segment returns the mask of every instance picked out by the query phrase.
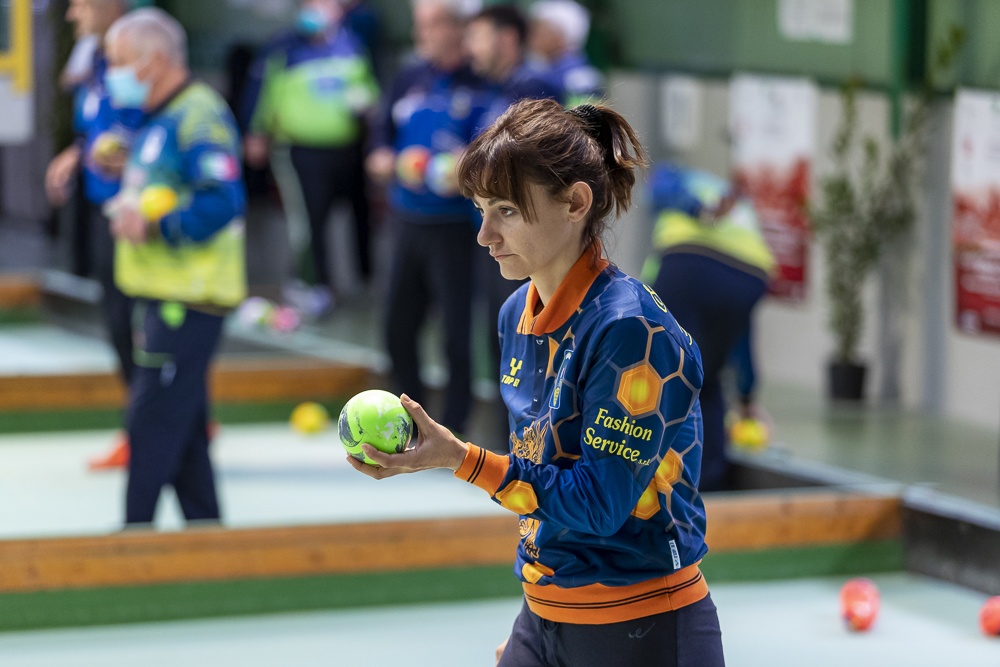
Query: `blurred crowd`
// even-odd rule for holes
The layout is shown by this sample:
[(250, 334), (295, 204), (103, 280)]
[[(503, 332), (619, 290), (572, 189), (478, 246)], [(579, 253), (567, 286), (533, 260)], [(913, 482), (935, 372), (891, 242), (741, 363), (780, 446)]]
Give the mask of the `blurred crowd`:
[[(129, 395), (120, 442), (92, 468), (130, 466), (128, 522), (148, 522), (163, 485), (175, 486), (190, 520), (218, 519), (211, 465), (205, 454), (213, 429), (205, 379), (228, 313), (266, 317), (283, 330), (337, 316), (338, 286), (329, 230), (332, 208), (342, 203), (350, 210), (354, 276), (382, 310), (383, 342), (391, 360), (393, 389), (423, 401), (421, 339), (431, 314), (441, 318), (448, 379), (438, 417), (453, 432), (466, 432), (472, 404), (472, 335), (474, 318), (485, 312), (485, 330), (496, 331), (499, 307), (517, 285), (504, 280), (486, 251), (476, 244), (479, 214), (458, 191), (454, 168), (465, 147), (512, 103), (525, 98), (550, 98), (569, 105), (603, 98), (603, 77), (583, 55), (590, 25), (589, 11), (572, 0), (539, 0), (525, 10), (514, 4), (483, 4), (477, 0), (412, 0), (412, 48), (398, 64), (384, 50), (379, 12), (363, 0), (300, 0), (293, 20), (263, 45), (231, 54), (229, 91), (215, 92), (190, 73), (185, 28), (161, 9), (134, 9), (130, 0), (71, 0), (66, 17), (77, 40), (59, 81), (73, 95), (75, 140), (53, 158), (46, 175), (46, 193), (53, 206), (70, 208), (79, 267), (102, 283), (104, 318)], [(292, 261), (275, 303), (263, 306), (247, 284), (244, 245), (258, 243), (245, 223), (248, 203), (262, 195), (281, 205)], [(374, 230), (390, 238), (390, 252), (373, 254)], [(499, 368), (499, 346), (491, 344), (491, 367)], [(497, 449), (506, 449), (506, 434), (498, 434)]]

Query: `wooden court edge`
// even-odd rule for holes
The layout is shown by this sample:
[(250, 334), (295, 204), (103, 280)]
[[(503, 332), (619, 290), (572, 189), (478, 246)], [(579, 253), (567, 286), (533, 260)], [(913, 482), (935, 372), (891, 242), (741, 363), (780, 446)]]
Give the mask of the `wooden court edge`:
[[(130, 531), (104, 536), (0, 541), (0, 593), (57, 590), (204, 581), (228, 581), (300, 576), (398, 571), (408, 569), (511, 565), (518, 538), (516, 516), (502, 516), (249, 529), (198, 528), (176, 533)], [(713, 554), (784, 548), (891, 541), (900, 537), (900, 499), (857, 494), (830, 492), (785, 492), (720, 495), (706, 498), (709, 520), (708, 543)]]
[[(227, 358), (216, 364), (211, 374), (212, 400), (219, 402), (263, 402), (337, 396), (350, 396), (371, 386), (370, 368), (360, 365), (351, 365), (314, 359), (288, 357), (279, 359)], [(124, 390), (117, 375), (110, 373), (80, 373), (58, 375), (4, 376), (0, 382), (0, 410), (7, 412), (62, 409), (118, 408), (124, 403)]]
[[(509, 561), (502, 565), (491, 565), (218, 581), (170, 583), (12, 593), (0, 593), (0, 632), (62, 627), (74, 627), (356, 608), (521, 598), (522, 590)], [(800, 577), (842, 577), (901, 571), (904, 565), (901, 540), (882, 542), (812, 546), (746, 552), (710, 553), (701, 565), (710, 584), (778, 580)]]
[(0, 308), (24, 308), (36, 306), (41, 302), (41, 289), (38, 281), (28, 276), (14, 275), (2, 275), (0, 279)]

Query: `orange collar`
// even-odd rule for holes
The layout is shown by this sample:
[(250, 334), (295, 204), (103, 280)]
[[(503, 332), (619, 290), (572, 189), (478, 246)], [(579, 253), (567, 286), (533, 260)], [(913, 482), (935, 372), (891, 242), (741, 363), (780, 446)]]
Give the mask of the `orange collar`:
[[(518, 326), (517, 333), (527, 335), (538, 335), (552, 333), (565, 323), (579, 308), (587, 292), (596, 278), (610, 263), (602, 257), (602, 245), (598, 242), (586, 249), (561, 282), (550, 301), (535, 315), (540, 305), (539, 296), (533, 282), (529, 284), (524, 307)], [(594, 256), (598, 258), (595, 264), (591, 266)]]

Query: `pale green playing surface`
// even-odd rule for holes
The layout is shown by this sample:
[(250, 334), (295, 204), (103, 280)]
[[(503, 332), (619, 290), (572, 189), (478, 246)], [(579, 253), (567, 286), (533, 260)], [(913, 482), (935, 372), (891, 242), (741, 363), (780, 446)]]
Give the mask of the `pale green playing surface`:
[[(462, 666), (493, 665), (493, 649), (505, 637), (520, 606), (519, 598), (504, 600), (281, 615), (0, 634), (0, 664), (9, 667), (75, 666), (90, 667), (148, 667), (185, 665), (298, 666), (321, 665), (379, 667)], [(728, 665), (735, 667), (886, 667), (990, 666), (1000, 664), (1000, 639), (981, 636), (976, 619), (984, 595), (917, 576), (894, 574), (873, 577), (882, 592), (882, 610), (872, 630), (859, 635), (847, 631), (838, 617), (838, 591), (843, 579), (809, 579), (777, 582), (715, 585), (712, 594), (719, 608)]]

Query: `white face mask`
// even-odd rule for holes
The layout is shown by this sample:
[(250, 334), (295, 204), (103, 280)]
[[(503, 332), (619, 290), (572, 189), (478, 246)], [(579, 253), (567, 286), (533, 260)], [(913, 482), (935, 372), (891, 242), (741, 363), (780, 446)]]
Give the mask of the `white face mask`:
[(117, 108), (138, 109), (143, 108), (147, 101), (151, 90), (151, 83), (141, 81), (137, 75), (137, 70), (143, 65), (138, 64), (134, 65), (109, 68), (105, 74), (104, 81), (112, 106)]

